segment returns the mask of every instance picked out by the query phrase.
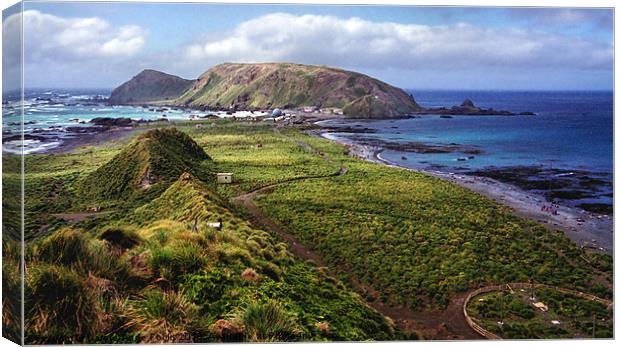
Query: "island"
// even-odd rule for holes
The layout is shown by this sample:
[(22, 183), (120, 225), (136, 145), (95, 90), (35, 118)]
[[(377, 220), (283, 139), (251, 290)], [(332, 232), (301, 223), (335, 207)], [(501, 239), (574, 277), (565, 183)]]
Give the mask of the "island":
[(211, 68), (194, 80), (188, 80), (175, 76), (152, 70), (144, 70), (130, 80), (113, 90), (109, 99), (110, 104), (139, 105), (154, 105), (197, 108), (207, 110), (255, 110), (279, 108), (331, 109), (333, 113), (355, 118), (391, 118), (402, 117), (424, 110), (411, 95), (400, 89), (363, 74), (330, 67), (285, 63), (242, 64), (224, 63)]
[[(496, 110), (492, 108), (485, 109), (477, 106), (469, 99), (465, 99), (461, 105), (456, 105), (449, 108), (444, 107), (436, 108), (427, 108), (414, 112), (417, 114), (438, 114), (443, 116), (460, 115), (474, 115), (478, 116), (495, 115), (511, 116), (518, 115), (528, 116), (536, 114), (534, 112), (528, 111), (517, 113), (505, 110)], [(448, 119), (452, 117), (444, 117)]]

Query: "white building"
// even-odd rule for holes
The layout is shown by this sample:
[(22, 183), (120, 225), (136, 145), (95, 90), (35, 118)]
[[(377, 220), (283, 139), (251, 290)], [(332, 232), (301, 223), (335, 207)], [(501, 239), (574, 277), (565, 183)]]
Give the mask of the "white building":
[(220, 184), (229, 184), (233, 182), (233, 173), (217, 173), (217, 183)]

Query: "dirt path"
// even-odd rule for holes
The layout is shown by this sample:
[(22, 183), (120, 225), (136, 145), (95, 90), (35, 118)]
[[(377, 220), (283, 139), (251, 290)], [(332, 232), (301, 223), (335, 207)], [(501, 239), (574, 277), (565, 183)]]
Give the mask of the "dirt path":
[(96, 218), (101, 215), (111, 213), (108, 211), (104, 212), (93, 212), (71, 213), (66, 213), (52, 214), (52, 216), (59, 218), (67, 222), (80, 222), (90, 218)]
[[(453, 298), (445, 310), (429, 312), (425, 311), (415, 312), (406, 307), (386, 304), (379, 299), (382, 295), (367, 283), (362, 283), (356, 278), (351, 278), (352, 285), (357, 292), (367, 292), (373, 301), (366, 301), (369, 306), (393, 320), (402, 331), (413, 331), (420, 334), (426, 339), (446, 340), (451, 339), (484, 339), (468, 325), (463, 314), (462, 306), (466, 297), (469, 292), (459, 294)], [(339, 171), (328, 175), (299, 177), (268, 185), (238, 196), (231, 199), (236, 203), (242, 206), (253, 215), (256, 223), (274, 232), (289, 245), (291, 252), (302, 259), (311, 261), (319, 267), (325, 267), (331, 276), (336, 277), (336, 273), (323, 262), (321, 256), (306, 247), (283, 228), (266, 215), (253, 201), (258, 194), (267, 193), (278, 186), (301, 180), (316, 179), (346, 175), (347, 169), (339, 163), (334, 162), (326, 155), (322, 155), (306, 143), (300, 140), (293, 139), (281, 133), (278, 128), (273, 128), (275, 133), (297, 143), (308, 151), (319, 154), (324, 160), (341, 166)]]

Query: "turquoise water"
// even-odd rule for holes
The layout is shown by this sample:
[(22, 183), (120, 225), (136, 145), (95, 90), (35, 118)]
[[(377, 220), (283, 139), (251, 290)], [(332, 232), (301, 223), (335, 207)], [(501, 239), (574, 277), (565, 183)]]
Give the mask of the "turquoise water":
[[(157, 107), (108, 105), (106, 100), (111, 91), (107, 89), (96, 89), (82, 90), (78, 89), (54, 90), (37, 89), (25, 91), (23, 106), (25, 140), (18, 139), (20, 132), (20, 95), (4, 95), (3, 114), (3, 151), (11, 153), (41, 153), (59, 148), (70, 139), (84, 135), (92, 125), (89, 121), (97, 117), (128, 118), (135, 120), (156, 120), (165, 118), (171, 121), (192, 119), (192, 117), (206, 114), (206, 112), (183, 108), (169, 108), (161, 109)], [(223, 117), (231, 116), (223, 112), (208, 112)], [(248, 116), (243, 111), (234, 114), (239, 117)]]

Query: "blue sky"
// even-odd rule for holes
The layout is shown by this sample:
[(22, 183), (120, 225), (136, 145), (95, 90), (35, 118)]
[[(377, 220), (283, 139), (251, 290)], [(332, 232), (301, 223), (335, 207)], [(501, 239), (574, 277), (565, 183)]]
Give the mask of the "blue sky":
[(223, 62), (289, 61), (334, 66), (360, 71), (404, 88), (441, 89), (611, 89), (613, 81), (613, 11), (609, 9), (411, 7), (401, 6), (246, 5), (114, 3), (25, 3), (24, 23), (26, 56), (25, 75), (26, 85), (33, 87), (114, 87), (146, 68), (155, 68), (187, 78), (195, 78), (210, 67)]

